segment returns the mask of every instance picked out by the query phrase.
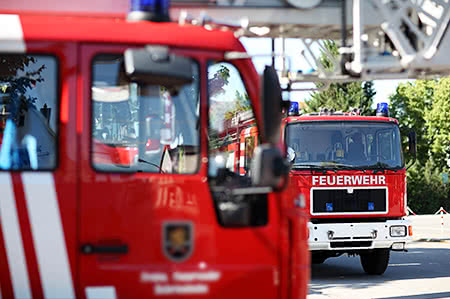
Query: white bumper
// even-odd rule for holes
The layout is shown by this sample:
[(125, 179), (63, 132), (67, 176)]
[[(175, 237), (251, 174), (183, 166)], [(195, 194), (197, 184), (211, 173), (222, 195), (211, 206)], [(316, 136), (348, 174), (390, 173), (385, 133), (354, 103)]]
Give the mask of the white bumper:
[[(356, 250), (363, 249), (390, 248), (395, 244), (396, 249), (401, 248), (401, 244), (396, 243), (402, 243), (405, 250), (408, 242), (412, 240), (412, 236), (408, 236), (408, 226), (411, 225), (409, 220), (390, 220), (385, 222), (353, 223), (344, 223), (318, 224), (308, 223), (309, 233), (309, 246), (310, 250)], [(390, 234), (390, 226), (406, 226), (406, 232), (407, 236), (403, 237), (392, 237)]]

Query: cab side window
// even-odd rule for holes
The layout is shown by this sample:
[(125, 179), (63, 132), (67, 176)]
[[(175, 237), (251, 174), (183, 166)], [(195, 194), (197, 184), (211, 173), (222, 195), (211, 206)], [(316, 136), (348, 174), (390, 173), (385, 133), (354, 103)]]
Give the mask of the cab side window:
[(58, 83), (58, 62), (55, 57), (46, 55), (12, 54), (0, 54), (0, 170), (51, 170), (56, 168), (57, 162), (57, 139), (59, 118)]
[(250, 167), (250, 163), (257, 144), (257, 133), (255, 120), (249, 97), (241, 77), (236, 67), (229, 63), (223, 62), (211, 63), (208, 67), (209, 122), (209, 143), (210, 171), (213, 176), (218, 168), (226, 168), (231, 172), (242, 175), (249, 175)]
[(252, 174), (251, 166), (255, 150), (259, 144), (257, 127), (250, 99), (238, 69), (232, 64), (225, 62), (211, 62), (208, 67), (208, 101), (209, 105), (208, 116), (209, 120), (208, 137), (209, 158), (208, 169), (208, 174), (210, 181), (211, 191), (219, 224), (224, 227), (254, 227), (267, 225), (269, 219), (267, 194), (233, 194), (230, 190), (241, 190), (252, 186), (251, 180)]

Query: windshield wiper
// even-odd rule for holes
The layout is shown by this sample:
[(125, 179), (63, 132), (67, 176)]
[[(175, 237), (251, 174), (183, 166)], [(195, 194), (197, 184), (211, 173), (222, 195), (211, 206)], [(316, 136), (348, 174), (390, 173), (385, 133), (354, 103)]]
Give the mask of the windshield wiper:
[(354, 165), (348, 164), (336, 162), (337, 161), (328, 161), (326, 162), (327, 164), (322, 166), (332, 168), (339, 169), (353, 169), (358, 168)]
[(294, 164), (292, 167), (293, 170), (299, 170), (306, 169), (311, 170), (312, 175), (314, 172), (315, 171), (321, 172), (325, 175), (328, 170), (331, 170), (321, 165), (313, 164)]
[(326, 173), (327, 170), (332, 171), (336, 173), (339, 170), (359, 170), (365, 172), (366, 170), (365, 168), (358, 165), (354, 165), (336, 162), (337, 161), (324, 161), (322, 165), (306, 164), (294, 165), (293, 168), (296, 169), (300, 168), (303, 166), (312, 166), (308, 168), (314, 169), (312, 170), (318, 169), (323, 172)]
[(386, 170), (390, 170), (397, 171), (397, 169), (392, 167), (389, 165), (385, 163), (381, 162), (378, 162), (375, 164), (363, 166), (366, 170), (373, 170), (373, 174), (380, 172), (384, 174)]
[(165, 173), (160, 166), (156, 164), (145, 160), (140, 158), (139, 157), (137, 161), (140, 162), (151, 165), (157, 168), (160, 172), (161, 173)]

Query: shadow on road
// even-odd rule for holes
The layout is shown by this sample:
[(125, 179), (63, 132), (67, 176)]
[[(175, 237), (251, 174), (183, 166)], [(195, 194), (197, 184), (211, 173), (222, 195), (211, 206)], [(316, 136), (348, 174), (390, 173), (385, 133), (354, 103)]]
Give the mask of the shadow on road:
[[(351, 257), (344, 255), (338, 258), (331, 258), (326, 260), (324, 264), (314, 265), (311, 266), (311, 281), (309, 287), (309, 294), (322, 294), (322, 290), (333, 287), (357, 289), (365, 288), (382, 284), (387, 281), (402, 280), (408, 280), (434, 278), (443, 278), (450, 277), (450, 245), (446, 248), (428, 248), (417, 243), (409, 252), (391, 252), (391, 256), (388, 269), (383, 275), (369, 275), (365, 274), (360, 263), (359, 256)], [(410, 299), (440, 298), (450, 297), (450, 292), (444, 292), (442, 293), (396, 297), (387, 297), (383, 299), (411, 298)]]
[(433, 293), (417, 295), (405, 296), (386, 297), (378, 298), (379, 299), (437, 299), (450, 298), (450, 292), (442, 292), (438, 293)]

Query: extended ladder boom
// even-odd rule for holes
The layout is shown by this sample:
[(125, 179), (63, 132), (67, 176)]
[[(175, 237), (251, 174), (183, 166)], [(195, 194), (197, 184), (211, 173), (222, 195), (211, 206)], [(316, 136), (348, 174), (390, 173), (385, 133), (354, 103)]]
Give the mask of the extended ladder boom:
[[(221, 28), (226, 27), (236, 32), (238, 36), (259, 37), (275, 37), (303, 39), (305, 44), (304, 51), (298, 54), (311, 64), (316, 71), (308, 74), (290, 74), (288, 79), (292, 81), (319, 81), (323, 82), (377, 79), (414, 78), (450, 75), (450, 60), (446, 58), (450, 48), (450, 35), (446, 32), (450, 18), (450, 0), (444, 0), (171, 0), (171, 18), (180, 22)], [(76, 2), (64, 1), (48, 1), (32, 2), (24, 0), (2, 2), (2, 11), (21, 12), (43, 12), (116, 15), (125, 17), (128, 9), (127, 1), (117, 0), (100, 0), (96, 1), (80, 0)], [(331, 70), (320, 65), (321, 41), (327, 39), (335, 40), (340, 47), (342, 57), (335, 59), (340, 62)]]
[[(359, 79), (374, 79), (413, 78), (450, 75), (450, 60), (446, 59), (447, 53), (450, 48), (450, 37), (447, 33), (447, 25), (450, 19), (450, 1), (446, 0), (321, 0), (302, 1), (288, 0), (218, 0), (214, 1), (204, 0), (172, 0), (173, 6), (171, 13), (173, 18), (180, 18), (184, 21), (193, 20), (198, 24), (203, 24), (233, 27), (240, 36), (258, 37), (268, 37), (299, 38), (304, 40), (307, 55), (298, 53), (311, 62), (307, 56), (316, 55), (313, 59), (316, 71), (308, 75), (299, 74), (290, 78), (294, 81), (345, 81)], [(337, 40), (343, 54), (343, 67), (337, 66), (332, 70), (326, 70), (317, 64), (319, 53), (309, 53), (313, 44), (324, 39)]]

